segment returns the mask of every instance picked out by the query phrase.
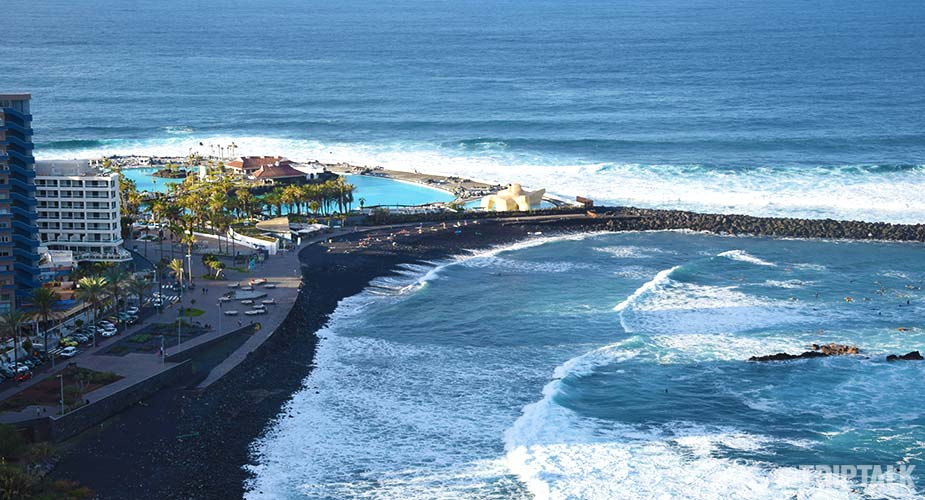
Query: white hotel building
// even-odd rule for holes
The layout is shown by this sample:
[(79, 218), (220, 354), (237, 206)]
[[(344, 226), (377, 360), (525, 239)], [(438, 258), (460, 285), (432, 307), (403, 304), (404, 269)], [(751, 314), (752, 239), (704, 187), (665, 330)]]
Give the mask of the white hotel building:
[(131, 254), (122, 248), (123, 241), (121, 236), (118, 173), (108, 173), (90, 165), (88, 161), (76, 160), (37, 161), (35, 181), (40, 244), (52, 250), (71, 250), (75, 262), (114, 262), (131, 260)]

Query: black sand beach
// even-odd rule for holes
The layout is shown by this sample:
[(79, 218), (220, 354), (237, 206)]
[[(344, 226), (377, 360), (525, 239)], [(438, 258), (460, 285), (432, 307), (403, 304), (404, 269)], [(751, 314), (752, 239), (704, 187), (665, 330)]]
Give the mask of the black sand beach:
[(528, 237), (529, 232), (550, 228), (483, 222), (476, 224), (426, 227), (421, 235), (417, 229), (382, 231), (352, 235), (330, 244), (308, 246), (301, 253), (303, 284), (297, 304), (281, 327), (244, 362), (202, 392), (192, 389), (207, 372), (211, 361), (208, 353), (195, 361), (202, 367), (197, 377), (162, 392), (63, 445), (65, 453), (52, 474), (55, 479), (75, 479), (97, 491), (101, 499), (220, 499), (241, 498), (248, 475), (243, 466), (249, 462), (249, 449), (310, 372), (317, 339), (314, 333), (323, 326), (342, 298), (359, 293), (373, 278), (386, 274), (400, 263), (440, 259), (463, 251), (513, 242)]

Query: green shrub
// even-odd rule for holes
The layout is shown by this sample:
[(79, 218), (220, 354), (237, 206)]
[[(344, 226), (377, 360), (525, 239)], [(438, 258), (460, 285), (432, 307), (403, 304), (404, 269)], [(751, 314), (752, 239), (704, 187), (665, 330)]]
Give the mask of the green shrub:
[(35, 486), (33, 479), (23, 472), (21, 468), (9, 465), (5, 465), (0, 468), (0, 499), (5, 500), (21, 500), (31, 498), (34, 486)]
[(26, 444), (25, 440), (18, 430), (11, 425), (5, 424), (0, 424), (0, 458), (7, 461), (12, 460), (17, 460), (25, 450)]

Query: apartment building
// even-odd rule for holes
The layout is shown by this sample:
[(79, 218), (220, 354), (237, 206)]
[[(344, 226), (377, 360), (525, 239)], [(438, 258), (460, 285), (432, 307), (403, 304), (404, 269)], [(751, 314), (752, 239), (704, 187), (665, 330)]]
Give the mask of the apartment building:
[(35, 178), (30, 107), (31, 96), (27, 94), (0, 94), (0, 313), (10, 310), (30, 295), (33, 289), (39, 285), (39, 260), (36, 221)]
[(102, 170), (85, 160), (54, 160), (37, 162), (35, 179), (38, 216), (38, 228), (41, 244), (51, 250), (71, 250), (75, 262), (115, 262), (131, 260), (131, 255), (122, 246), (118, 174)]

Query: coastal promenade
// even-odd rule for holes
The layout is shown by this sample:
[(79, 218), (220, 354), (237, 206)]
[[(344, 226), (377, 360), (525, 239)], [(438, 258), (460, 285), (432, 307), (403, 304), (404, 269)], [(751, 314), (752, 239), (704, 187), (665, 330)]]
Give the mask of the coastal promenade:
[[(42, 370), (31, 379), (9, 387), (0, 392), (0, 401), (5, 400), (33, 386), (58, 375), (69, 366), (114, 373), (122, 378), (81, 396), (87, 404), (92, 404), (174, 368), (180, 363), (169, 360), (240, 330), (246, 326), (257, 325), (256, 332), (213, 368), (197, 386), (201, 389), (207, 387), (240, 363), (269, 337), (287, 317), (298, 296), (301, 280), (298, 247), (267, 259), (250, 272), (228, 269), (221, 280), (194, 279), (195, 288), (185, 291), (181, 301), (164, 306), (162, 311), (147, 315), (139, 324), (129, 327), (113, 338), (98, 337), (96, 346), (81, 347), (77, 356), (71, 359), (60, 358), (54, 368)], [(202, 314), (193, 318), (196, 325), (208, 326), (206, 332), (177, 344), (178, 338), (165, 334), (165, 354), (131, 352), (120, 355), (106, 353), (118, 342), (143, 332), (154, 324), (171, 324), (177, 320), (182, 307), (191, 307), (201, 310)], [(264, 278), (276, 288), (261, 290), (275, 303), (268, 306), (266, 315), (246, 316), (242, 314), (246, 308), (232, 300), (219, 307), (219, 298), (230, 291), (229, 285), (235, 283), (246, 284), (250, 278)], [(21, 410), (0, 413), (0, 423), (18, 423), (48, 416), (57, 416), (60, 412), (58, 405), (31, 405)], [(206, 275), (207, 270), (201, 259), (201, 254), (210, 251), (214, 241), (205, 240), (192, 260), (194, 277)], [(156, 262), (160, 257), (161, 245), (148, 245), (146, 258)], [(303, 241), (301, 248), (336, 235), (338, 230)], [(173, 257), (183, 255), (184, 248), (174, 246)], [(164, 257), (171, 257), (170, 245), (163, 245)], [(226, 316), (223, 312), (235, 309), (240, 310), (237, 316)], [(144, 256), (143, 242), (134, 242)]]

